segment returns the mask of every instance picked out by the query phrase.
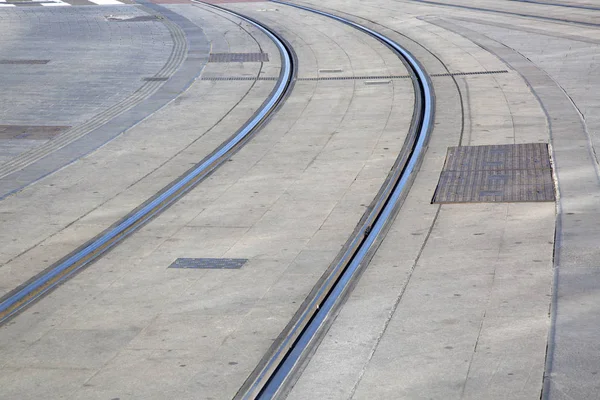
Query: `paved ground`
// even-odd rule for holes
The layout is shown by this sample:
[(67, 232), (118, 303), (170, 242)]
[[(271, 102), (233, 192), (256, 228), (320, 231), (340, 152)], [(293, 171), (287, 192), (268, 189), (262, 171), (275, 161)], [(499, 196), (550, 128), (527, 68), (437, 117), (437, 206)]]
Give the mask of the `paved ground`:
[[(106, 15), (124, 12), (133, 17), (148, 14), (134, 7), (117, 8), (113, 7), (79, 9), (75, 12), (32, 8), (0, 11), (2, 67), (0, 118), (3, 125), (39, 125), (40, 120), (49, 126), (70, 127), (84, 122), (105, 109), (125, 99), (142, 86), (144, 77), (154, 76), (163, 66), (168, 59), (174, 42), (167, 27), (159, 21), (144, 21), (136, 23), (117, 23), (106, 20)], [(2, 137), (1, 164), (26, 150), (52, 138), (58, 132), (52, 132), (45, 135), (37, 135), (36, 139)], [(117, 46), (123, 50), (115, 51)]]
[[(585, 24), (551, 24), (545, 20), (515, 18), (513, 14), (465, 12), (466, 8), (405, 7), (410, 16), (388, 16), (392, 5), (381, 3), (355, 10), (341, 3), (332, 7), (380, 21), (399, 29), (442, 57), (451, 67), (463, 69), (472, 58), (491, 70), (490, 61), (502, 62), (516, 72), (511, 75), (499, 75), (486, 85), (483, 78), (461, 78), (459, 84), (468, 108), (467, 135), (471, 143), (484, 144), (547, 140), (552, 141), (560, 188), (559, 221), (554, 265), (558, 280), (557, 302), (552, 305), (555, 321), (548, 319), (552, 278), (554, 210), (550, 205), (513, 204), (506, 206), (442, 206), (429, 225), (421, 221), (415, 233), (428, 236), (421, 250), (399, 264), (397, 251), (384, 252), (385, 243), (292, 393), (292, 398), (306, 398), (318, 386), (320, 398), (538, 398), (541, 390), (547, 337), (550, 341), (544, 395), (548, 398), (595, 398), (597, 391), (597, 334), (591, 328), (598, 315), (595, 305), (596, 291), (597, 235), (592, 233), (598, 213), (597, 205), (589, 199), (598, 197), (597, 162), (589, 147), (596, 139), (593, 87), (598, 84), (595, 67), (597, 30), (587, 25), (595, 19), (589, 10), (541, 9), (537, 6), (503, 2), (498, 8), (505, 11), (546, 15), (579, 21)], [(391, 264), (408, 267), (385, 296), (383, 273)], [(426, 183), (427, 162), (409, 198), (419, 198), (419, 187), (431, 190), (436, 179)], [(407, 236), (406, 224), (414, 229), (413, 212), (403, 218), (403, 209), (396, 222), (400, 232)], [(433, 134), (431, 151), (439, 140), (449, 140), (447, 134)], [(377, 287), (382, 301), (373, 302), (373, 288)], [(396, 244), (399, 240), (392, 234), (386, 239)], [(452, 119), (443, 117), (441, 124), (449, 124)], [(438, 100), (445, 93), (437, 87)], [(503, 92), (490, 97), (495, 89)], [(434, 161), (433, 151), (427, 157)]]
[[(436, 121), (425, 159), (410, 194), (378, 251), (288, 397), (294, 399), (377, 399), (416, 398), (539, 399), (541, 391), (549, 399), (593, 399), (598, 391), (598, 232), (598, 164), (593, 150), (600, 140), (600, 119), (596, 116), (600, 35), (593, 3), (570, 1), (565, 8), (533, 1), (373, 1), (363, 2), (332, 1), (326, 6), (364, 23), (404, 44), (430, 72), (436, 95)], [(0, 398), (137, 399), (232, 398), (341, 248), (385, 178), (400, 149), (412, 117), (413, 94), (410, 79), (327, 79), (333, 77), (405, 75), (405, 67), (385, 46), (348, 27), (286, 6), (259, 2), (226, 3), (231, 7), (274, 27), (292, 44), (299, 62), (298, 80), (290, 97), (259, 135), (196, 189), (109, 254), (0, 329)], [(279, 52), (261, 32), (233, 17), (195, 4), (144, 6), (2, 9), (2, 60), (45, 60), (49, 63), (2, 65), (6, 100), (0, 107), (0, 151), (8, 172), (0, 181), (7, 195), (0, 200), (0, 268), (0, 294), (7, 293), (113, 223), (208, 154), (250, 117), (272, 90), (273, 80), (214, 80), (225, 77), (276, 77), (279, 73)], [(561, 196), (557, 203), (430, 204), (448, 146), (550, 142)], [(140, 100), (136, 121), (130, 114), (114, 129), (109, 118), (98, 127), (112, 133), (112, 141), (83, 153), (71, 153), (73, 163), (44, 164), (54, 148), (22, 170), (12, 159), (53, 141), (43, 126), (54, 126), (54, 135), (85, 123), (142, 88), (144, 77), (155, 75), (172, 64), (172, 78), (154, 88), (158, 100), (146, 107), (150, 92)], [(249, 259), (240, 270), (191, 270), (166, 268), (178, 257), (221, 257)], [(205, 63), (209, 43), (211, 53), (268, 53), (269, 62)], [(169, 21), (114, 22), (105, 15), (148, 16), (158, 11)], [(83, 64), (72, 46), (87, 47), (99, 41)], [(186, 51), (174, 59), (177, 38), (185, 37)], [(14, 176), (35, 166), (37, 170), (21, 182)], [(17, 125), (30, 129), (19, 134), (3, 126)], [(52, 27), (52, 35), (41, 35), (44, 26)], [(68, 86), (64, 82), (80, 79), (80, 86)], [(189, 83), (202, 70), (201, 78)]]
[[(3, 145), (0, 155), (0, 198), (15, 192), (91, 152), (119, 135), (165, 105), (186, 89), (203, 68), (208, 58), (209, 44), (200, 28), (180, 16), (152, 3), (145, 3), (145, 7), (136, 6), (64, 9), (29, 9), (4, 11), (7, 34), (3, 38), (8, 58), (1, 61), (5, 67), (3, 114), (4, 122), (0, 129), (0, 139)], [(165, 17), (157, 18), (152, 12), (161, 11)], [(74, 30), (81, 33), (73, 38)]]
[[(109, 256), (67, 284), (39, 307), (53, 306), (51, 314), (33, 308), (9, 326), (3, 339), (3, 380), (9, 393), (24, 393), (23, 381), (10, 383), (15, 375), (25, 374), (37, 381), (40, 372), (63, 370), (60, 393), (78, 398), (125, 397), (129, 392), (145, 398), (196, 398), (198, 391), (206, 397), (232, 397), (338, 251), (385, 178), (403, 142), (412, 114), (412, 83), (403, 79), (374, 86), (362, 80), (297, 82), (292, 95), (270, 124), (226, 165), (182, 201)], [(6, 237), (4, 279), (8, 290), (48, 264), (27, 261), (47, 253), (48, 244), (55, 243), (57, 255), (94, 234), (168, 180), (179, 175), (192, 159), (198, 160), (243, 122), (272, 89), (273, 81), (197, 81), (180, 100), (80, 162), (76, 170), (91, 181), (86, 165), (119, 165), (102, 171), (104, 181), (113, 183), (108, 191), (79, 202), (78, 210), (67, 207), (51, 213), (62, 220), (39, 223), (48, 210), (41, 210), (23, 223), (20, 242), (12, 243), (14, 232)], [(278, 13), (276, 20), (251, 8), (246, 11), (269, 22), (287, 35), (300, 61), (299, 78), (310, 78), (337, 68), (344, 76), (405, 75), (404, 65), (383, 46), (344, 26), (322, 26), (319, 17), (295, 21), (294, 12)], [(244, 23), (241, 28), (203, 9), (185, 5), (187, 19), (213, 28), (205, 30), (215, 45), (214, 51), (256, 51), (257, 44), (271, 57), (264, 70), (264, 76), (278, 76), (278, 56), (272, 44)], [(120, 174), (135, 165), (137, 177), (153, 165), (153, 158), (162, 163), (174, 138), (160, 128), (198, 137), (198, 125), (210, 117), (224, 119), (193, 144), (168, 162), (133, 186), (134, 176)], [(40, 186), (57, 180), (71, 188), (57, 193), (80, 198), (89, 186), (78, 180), (68, 168), (7, 199), (17, 211), (41, 202)], [(238, 271), (175, 270), (166, 268), (176, 257), (224, 257), (247, 257), (250, 262)], [(262, 64), (233, 64), (226, 68), (210, 63), (204, 71), (205, 76), (258, 74)], [(81, 350), (70, 359), (57, 360), (49, 353), (43, 356), (38, 349), (47, 348), (46, 338), (63, 346), (76, 342)], [(70, 300), (73, 292), (85, 291), (90, 303), (81, 309)], [(174, 362), (178, 378), (163, 375), (164, 362)], [(119, 384), (105, 384), (124, 372), (128, 377)], [(155, 385), (147, 385), (138, 374), (155, 379)], [(16, 347), (12, 338), (31, 334)], [(243, 100), (229, 113), (227, 103)], [(115, 148), (127, 155), (115, 159)], [(103, 202), (102, 197), (116, 192), (113, 198)], [(64, 197), (54, 205), (71, 203)], [(138, 148), (143, 134), (144, 152)], [(25, 351), (34, 358), (21, 358)], [(178, 12), (185, 6), (172, 6)]]

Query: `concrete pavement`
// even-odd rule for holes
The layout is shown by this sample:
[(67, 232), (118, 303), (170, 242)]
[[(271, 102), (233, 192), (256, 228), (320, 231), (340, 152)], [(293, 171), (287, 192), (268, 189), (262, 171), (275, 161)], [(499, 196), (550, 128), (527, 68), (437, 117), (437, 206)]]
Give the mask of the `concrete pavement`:
[[(538, 399), (541, 393), (549, 399), (594, 399), (597, 392), (597, 252), (598, 184), (595, 154), (598, 138), (596, 103), (598, 33), (595, 12), (586, 2), (569, 2), (570, 7), (524, 2), (409, 1), (373, 2), (333, 1), (326, 5), (392, 37), (410, 50), (433, 76), (437, 107), (435, 126), (422, 168), (389, 233), (288, 397), (294, 399), (499, 398)], [(102, 259), (0, 329), (0, 398), (40, 398), (99, 399), (232, 398), (345, 242), (385, 178), (402, 145), (412, 115), (413, 89), (409, 79), (349, 79), (354, 76), (405, 76), (405, 67), (385, 46), (346, 26), (285, 6), (259, 2), (226, 3), (274, 28), (292, 44), (299, 62), (298, 80), (290, 97), (259, 135), (201, 185)], [(214, 80), (213, 78), (277, 77), (279, 68), (276, 48), (260, 33), (235, 18), (194, 4), (173, 4), (164, 7), (202, 30), (214, 53), (268, 53), (269, 62), (207, 63), (200, 78), (175, 100), (105, 146), (0, 202), (4, 229), (0, 235), (0, 287), (5, 294), (124, 215), (215, 148), (251, 115), (272, 89), (273, 80)], [(430, 204), (449, 146), (551, 142), (560, 193), (559, 203)], [(203, 270), (166, 268), (178, 257), (248, 258), (241, 270)], [(48, 118), (28, 115), (30, 125), (43, 125)]]
[[(412, 116), (412, 84), (409, 79), (390, 80), (375, 84), (353, 80), (299, 80), (291, 96), (266, 128), (207, 181), (117, 249), (7, 326), (3, 338), (5, 388), (11, 393), (36, 394), (10, 378), (14, 372), (36, 379), (40, 370), (65, 370), (57, 396), (80, 398), (126, 397), (163, 398), (232, 397), (296, 310), (304, 297), (333, 259), (387, 175), (401, 147)], [(297, 19), (294, 10), (279, 11), (276, 18), (260, 13), (252, 6), (241, 9), (280, 30), (293, 45), (300, 62), (299, 78), (311, 78), (340, 69), (340, 76), (407, 75), (403, 64), (382, 45), (343, 25), (323, 26), (320, 18)], [(170, 123), (164, 127), (172, 131), (175, 117), (182, 127), (196, 126), (198, 119), (211, 115), (233, 97), (233, 91), (252, 85), (253, 92), (233, 110), (237, 118), (227, 116), (215, 131), (226, 132), (242, 123), (246, 108), (265, 98), (273, 81), (199, 81), (191, 89), (218, 85), (213, 98), (191, 103), (187, 113), (168, 107), (140, 125), (150, 126), (158, 143), (148, 143), (147, 148), (165, 150), (166, 140), (173, 140), (160, 127), (161, 116)], [(55, 237), (79, 239), (89, 235), (120, 211), (145, 192), (133, 186), (115, 199), (75, 222)], [(166, 268), (178, 257), (211, 257), (248, 258), (248, 263), (239, 270), (179, 270)], [(160, 182), (156, 178), (176, 175), (192, 151), (163, 166), (141, 186), (148, 191)], [(240, 51), (252, 51), (251, 37), (241, 28), (231, 29), (222, 21), (229, 43), (241, 46)], [(171, 6), (199, 24), (217, 18), (200, 6)], [(111, 144), (135, 153), (139, 140), (130, 136), (131, 148), (118, 139), (89, 157), (107, 157)], [(208, 75), (240, 76), (241, 71), (236, 64), (223, 71), (214, 63), (203, 72)], [(51, 353), (75, 343), (78, 349), (65, 359), (55, 359)], [(171, 359), (182, 372), (164, 377), (163, 370)], [(25, 267), (13, 266), (12, 282), (26, 276)], [(272, 44), (260, 41), (261, 49), (276, 61)], [(73, 304), (72, 293), (86, 292), (88, 301)], [(11, 345), (15, 337), (25, 337), (18, 346)], [(264, 73), (273, 77), (273, 68)], [(45, 253), (42, 245), (35, 252)]]
[[(462, 100), (468, 107), (466, 123), (470, 130), (463, 137), (476, 144), (545, 141), (553, 142), (560, 194), (557, 252), (553, 254), (554, 208), (547, 204), (514, 204), (500, 212), (489, 206), (441, 206), (422, 250), (404, 263), (408, 277), (390, 288), (391, 297), (375, 307), (369, 287), (382, 287), (381, 272), (374, 272), (378, 262), (372, 264), (293, 391), (291, 398), (305, 398), (318, 386), (320, 398), (538, 398), (545, 383), (546, 398), (595, 398), (598, 389), (595, 374), (596, 337), (590, 329), (596, 310), (591, 306), (595, 284), (582, 285), (582, 271), (590, 283), (594, 281), (595, 246), (579, 236), (593, 231), (583, 225), (594, 223), (597, 208), (585, 200), (597, 194), (596, 163), (590, 150), (594, 135), (593, 122), (577, 116), (577, 111), (595, 105), (593, 98), (581, 96), (569, 104), (587, 85), (597, 83), (593, 72), (585, 69), (586, 59), (594, 57), (589, 45), (597, 31), (571, 24), (552, 29), (545, 22), (476, 14), (486, 22), (474, 20), (474, 12), (456, 12), (457, 21), (452, 21), (453, 13), (432, 8), (404, 8), (408, 13), (437, 26), (423, 25), (407, 16), (389, 17), (389, 4), (382, 5), (379, 18), (439, 54), (446, 63), (457, 69), (457, 62), (467, 66), (471, 58), (482, 61), (482, 66), (490, 66), (490, 61), (503, 62), (519, 74), (497, 76), (489, 87), (480, 77), (461, 79)], [(330, 7), (374, 19), (379, 5), (351, 10), (340, 3)], [(559, 282), (556, 302), (552, 304), (555, 322), (547, 316), (551, 303), (553, 255)], [(396, 252), (390, 251), (387, 260), (380, 250), (382, 269), (397, 264)], [(418, 186), (435, 187), (435, 178), (428, 183), (418, 181), (410, 196), (418, 196)], [(586, 218), (574, 217), (583, 210), (565, 209), (586, 203)], [(506, 224), (497, 240), (493, 231), (503, 219)], [(489, 238), (480, 244), (464, 235), (470, 234)], [(427, 257), (429, 247), (435, 260), (429, 273)], [(573, 54), (577, 47), (587, 48), (583, 59)], [(557, 80), (571, 79), (571, 93)], [(469, 288), (469, 298), (462, 306), (463, 289)], [(580, 11), (565, 15), (561, 17), (579, 19)], [(546, 364), (546, 338), (550, 338), (550, 350)], [(404, 222), (414, 227), (414, 217), (407, 216)], [(433, 134), (431, 151), (440, 136)], [(401, 225), (403, 209), (395, 223)], [(448, 226), (443, 222), (448, 217), (454, 220)], [(560, 45), (561, 34), (569, 44)], [(503, 92), (493, 97), (494, 88)], [(573, 80), (583, 80), (587, 83), (574, 84)], [(582, 289), (587, 300), (581, 301)], [(588, 12), (583, 22), (591, 20)]]

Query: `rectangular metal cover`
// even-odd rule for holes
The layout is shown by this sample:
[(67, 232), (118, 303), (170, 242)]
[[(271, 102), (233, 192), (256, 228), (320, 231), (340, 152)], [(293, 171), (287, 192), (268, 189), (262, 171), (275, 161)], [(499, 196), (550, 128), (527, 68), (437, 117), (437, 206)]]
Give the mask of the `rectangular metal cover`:
[(528, 144), (450, 147), (448, 151), (445, 163), (432, 203), (490, 202), (524, 202), (555, 201), (554, 183), (552, 175), (552, 167), (549, 155), (548, 146), (545, 142)]
[(268, 53), (211, 53), (209, 57), (209, 62), (269, 62)]
[(200, 269), (239, 269), (249, 260), (245, 259), (218, 258), (177, 258), (168, 268)]

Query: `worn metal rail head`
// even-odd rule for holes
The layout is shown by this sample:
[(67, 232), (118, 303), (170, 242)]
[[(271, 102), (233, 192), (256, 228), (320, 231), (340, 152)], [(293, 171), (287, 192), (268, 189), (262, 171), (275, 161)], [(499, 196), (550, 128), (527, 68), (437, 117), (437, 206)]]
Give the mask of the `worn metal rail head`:
[(149, 221), (167, 209), (209, 175), (243, 146), (264, 124), (282, 102), (293, 86), (296, 70), (293, 53), (290, 45), (274, 31), (254, 20), (216, 6), (206, 4), (243, 20), (255, 26), (274, 42), (278, 49), (281, 57), (281, 69), (279, 78), (273, 90), (254, 115), (232, 136), (198, 164), (126, 216), (120, 221), (23, 284), (0, 298), (0, 324), (5, 322), (83, 269), (91, 264)]
[(268, 399), (284, 396), (298, 377), (303, 365), (314, 351), (361, 272), (368, 263), (384, 236), (398, 209), (406, 196), (423, 157), (430, 132), (433, 125), (434, 95), (430, 80), (424, 69), (411, 53), (391, 39), (365, 26), (329, 13), (307, 7), (275, 0), (270, 0), (275, 3), (286, 5), (330, 18), (359, 30), (378, 40), (395, 52), (408, 69), (413, 80), (415, 99), (413, 118), (408, 136), (390, 174), (352, 236), (334, 262), (314, 288), (284, 331), (238, 392), (234, 399)]

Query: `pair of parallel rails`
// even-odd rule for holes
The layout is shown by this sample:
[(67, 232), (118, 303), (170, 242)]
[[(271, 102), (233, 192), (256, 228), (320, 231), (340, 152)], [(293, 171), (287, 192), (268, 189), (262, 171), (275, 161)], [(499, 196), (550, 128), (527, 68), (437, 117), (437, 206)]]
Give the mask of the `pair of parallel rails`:
[[(433, 121), (434, 97), (431, 83), (424, 69), (411, 53), (391, 39), (365, 26), (335, 15), (303, 6), (272, 0), (275, 3), (282, 4), (320, 15), (350, 26), (380, 41), (398, 56), (405, 65), (412, 79), (415, 95), (413, 119), (403, 147), (389, 175), (352, 235), (333, 264), (313, 289), (299, 310), (236, 395), (236, 399), (268, 399), (285, 394), (297, 377), (300, 367), (305, 363), (325, 332), (362, 271), (367, 265), (385, 234), (396, 212), (405, 198), (421, 162)], [(281, 68), (280, 75), (271, 93), (254, 115), (233, 135), (198, 164), (118, 222), (22, 285), (0, 299), (0, 324), (6, 322), (106, 253), (174, 203), (207, 177), (251, 139), (283, 103), (293, 88), (297, 69), (291, 46), (273, 30), (251, 18), (221, 7), (209, 5), (255, 26), (274, 42), (281, 56)]]

